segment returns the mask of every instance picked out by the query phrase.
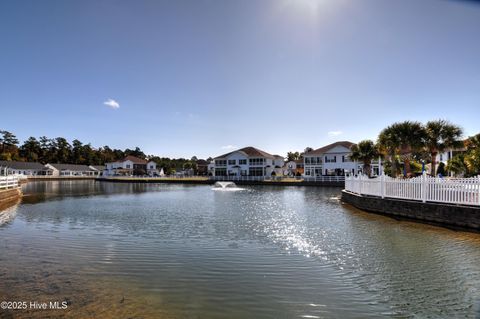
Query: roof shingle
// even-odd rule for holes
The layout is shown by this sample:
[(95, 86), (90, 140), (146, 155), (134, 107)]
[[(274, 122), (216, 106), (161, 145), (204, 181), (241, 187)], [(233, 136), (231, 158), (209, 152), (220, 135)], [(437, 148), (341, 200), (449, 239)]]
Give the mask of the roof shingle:
[(52, 166), (56, 169), (60, 171), (83, 171), (81, 172), (90, 171), (94, 171), (93, 169), (86, 165), (70, 164), (54, 164), (50, 163), (48, 164)]
[(329, 150), (337, 146), (342, 146), (349, 149), (354, 145), (354, 143), (347, 141), (339, 141), (334, 143), (333, 143), (317, 149), (304, 154), (304, 156), (318, 155), (322, 155), (323, 154)]
[(0, 161), (0, 166), (2, 167), (6, 167), (14, 169), (23, 170), (42, 170), (44, 167), (44, 165), (40, 163), (36, 162), (28, 162), (8, 161)]
[(254, 147), (248, 146), (250, 147), (246, 147), (230, 152), (217, 157), (214, 159), (218, 159), (227, 157), (233, 153), (237, 152), (241, 152), (245, 153), (248, 157), (262, 157), (267, 158), (274, 159), (274, 156), (266, 152), (261, 150)]

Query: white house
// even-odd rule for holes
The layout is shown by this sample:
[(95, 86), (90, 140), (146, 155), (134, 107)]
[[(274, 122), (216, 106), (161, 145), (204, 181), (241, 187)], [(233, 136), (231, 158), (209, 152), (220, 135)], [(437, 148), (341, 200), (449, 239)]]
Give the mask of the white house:
[(55, 164), (47, 163), (43, 171), (43, 175), (54, 176), (61, 176), (65, 177), (72, 176), (78, 177), (82, 176), (85, 177), (89, 176), (93, 177), (98, 176), (100, 172), (96, 169), (90, 166), (85, 165), (71, 164)]
[[(351, 151), (351, 147), (355, 144), (348, 141), (339, 141), (309, 152), (304, 154), (304, 176), (337, 175), (344, 175), (346, 172), (356, 174), (362, 171), (363, 167), (363, 163), (350, 160)], [(371, 162), (372, 174), (377, 175), (379, 174), (379, 162), (376, 160)]]
[(130, 155), (121, 160), (115, 162), (105, 163), (105, 170), (103, 173), (104, 176), (123, 176), (144, 175), (155, 176), (159, 175), (155, 161), (149, 161)]
[(215, 161), (213, 160), (209, 163), (208, 164), (207, 169), (209, 177), (210, 176), (214, 176), (215, 168)]
[[(438, 153), (436, 156), (436, 170), (438, 170), (438, 166), (442, 163), (446, 166), (451, 159), (456, 155), (462, 153), (466, 152), (466, 150), (465, 146), (461, 148), (450, 148)], [(431, 163), (427, 166), (431, 167)], [(454, 173), (450, 172), (451, 176), (452, 175)], [(430, 169), (427, 171), (430, 172)]]
[(253, 147), (246, 147), (214, 158), (213, 171), (213, 176), (268, 176), (281, 175), (284, 164), (284, 158), (278, 155), (272, 155), (266, 152)]
[(303, 159), (299, 159), (301, 160), (294, 160), (286, 162), (283, 167), (283, 175), (286, 176), (293, 176), (302, 175), (304, 172), (304, 163)]
[(43, 164), (36, 162), (28, 162), (6, 161), (0, 161), (0, 175), (10, 175), (17, 174), (27, 176), (33, 176), (40, 175), (44, 168)]

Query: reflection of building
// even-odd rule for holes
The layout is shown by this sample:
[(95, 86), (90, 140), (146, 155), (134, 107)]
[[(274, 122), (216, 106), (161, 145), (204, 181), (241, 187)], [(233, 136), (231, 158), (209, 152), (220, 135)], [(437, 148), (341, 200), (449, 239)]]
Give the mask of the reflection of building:
[(99, 176), (100, 172), (96, 169), (90, 166), (85, 165), (71, 164), (49, 164), (51, 163), (45, 165), (45, 167), (43, 171), (43, 175), (54, 176)]
[(18, 174), (28, 176), (33, 176), (40, 175), (44, 168), (44, 165), (36, 162), (28, 162), (6, 161), (0, 161), (0, 175), (9, 175)]
[(104, 174), (106, 176), (122, 176), (143, 175), (156, 176), (159, 174), (154, 161), (147, 162), (147, 160), (136, 157), (130, 155), (121, 160), (115, 162), (107, 163), (106, 162)]
[(276, 155), (272, 155), (266, 152), (253, 147), (247, 147), (219, 156), (214, 159), (213, 172), (213, 176), (268, 176), (281, 175), (284, 162), (283, 157)]

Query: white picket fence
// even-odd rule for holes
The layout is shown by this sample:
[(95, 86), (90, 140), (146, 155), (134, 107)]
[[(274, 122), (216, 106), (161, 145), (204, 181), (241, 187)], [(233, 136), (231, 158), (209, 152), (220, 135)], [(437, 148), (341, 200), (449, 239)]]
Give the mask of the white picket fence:
[(475, 205), (480, 206), (480, 176), (469, 178), (447, 178), (431, 177), (424, 175), (414, 178), (407, 179), (399, 178), (393, 178), (383, 175), (376, 178), (369, 178), (363, 174), (356, 176), (347, 176), (345, 179), (345, 190), (351, 192), (359, 194), (377, 196), (383, 198), (393, 198), (415, 200), (426, 202), (435, 202), (457, 204)]
[(18, 176), (13, 175), (10, 175), (6, 176), (0, 176), (0, 190), (11, 189), (19, 187), (19, 180)]

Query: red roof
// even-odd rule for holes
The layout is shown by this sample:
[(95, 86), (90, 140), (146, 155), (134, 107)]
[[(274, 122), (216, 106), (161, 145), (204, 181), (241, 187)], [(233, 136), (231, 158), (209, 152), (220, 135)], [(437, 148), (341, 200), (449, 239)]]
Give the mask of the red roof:
[(321, 155), (328, 151), (329, 150), (337, 146), (342, 146), (349, 149), (354, 145), (354, 143), (347, 141), (339, 141), (328, 145), (304, 154), (304, 156), (315, 155)]
[(233, 153), (238, 152), (242, 152), (246, 154), (247, 156), (252, 157), (261, 157), (274, 159), (274, 156), (266, 152), (250, 146), (235, 151), (224, 154), (220, 156), (216, 157), (216, 159), (223, 158), (227, 157), (228, 156)]
[(127, 156), (119, 162), (124, 162), (128, 160), (136, 164), (147, 164), (147, 160), (143, 159), (130, 155), (128, 156)]

